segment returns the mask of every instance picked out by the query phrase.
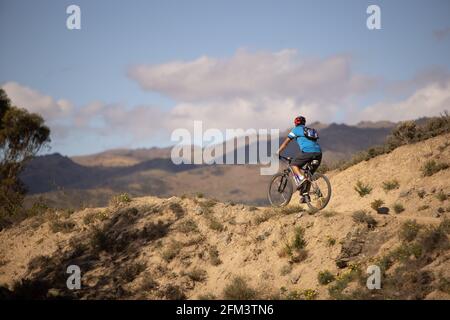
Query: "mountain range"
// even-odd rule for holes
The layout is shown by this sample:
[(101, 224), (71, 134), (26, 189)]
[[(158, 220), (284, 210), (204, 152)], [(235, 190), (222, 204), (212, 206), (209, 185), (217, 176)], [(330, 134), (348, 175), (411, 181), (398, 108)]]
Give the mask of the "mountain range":
[[(259, 165), (244, 164), (240, 165), (199, 165), (187, 164), (175, 165), (170, 158), (171, 147), (161, 148), (154, 147), (146, 149), (122, 149), (108, 150), (97, 154), (69, 157), (56, 153), (39, 156), (32, 160), (20, 176), (28, 189), (29, 199), (34, 199), (38, 196), (43, 196), (55, 205), (67, 207), (98, 206), (105, 205), (114, 194), (126, 192), (134, 196), (163, 196), (190, 194), (192, 190), (223, 201), (232, 201), (259, 205), (266, 204), (266, 188), (270, 177), (260, 175)], [(356, 125), (316, 123), (310, 125), (318, 130), (320, 135), (320, 143), (324, 152), (324, 163), (329, 165), (348, 159), (356, 152), (366, 149), (371, 146), (383, 143), (396, 124), (389, 122), (362, 122)], [(286, 155), (294, 156), (298, 151), (297, 144), (291, 143), (286, 151)], [(281, 133), (280, 142), (284, 139), (288, 131)], [(249, 148), (248, 143), (245, 147), (247, 153)]]

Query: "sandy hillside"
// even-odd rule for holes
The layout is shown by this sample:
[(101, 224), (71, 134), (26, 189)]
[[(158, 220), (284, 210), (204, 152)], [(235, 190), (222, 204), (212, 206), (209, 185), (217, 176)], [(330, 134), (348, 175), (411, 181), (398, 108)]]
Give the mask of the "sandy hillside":
[[(327, 209), (313, 215), (308, 214), (304, 207), (296, 205), (297, 197), (292, 198), (291, 206), (280, 210), (227, 203), (196, 197), (162, 199), (154, 197), (130, 199), (121, 196), (107, 208), (89, 208), (78, 212), (52, 211), (27, 219), (17, 226), (0, 232), (0, 286), (0, 295), (7, 297), (58, 297), (91, 299), (106, 298), (120, 299), (237, 298), (292, 299), (450, 299), (450, 252), (449, 248), (450, 216), (450, 169), (445, 169), (424, 178), (421, 169), (427, 160), (434, 160), (438, 163), (450, 163), (450, 135), (444, 135), (423, 142), (398, 148), (391, 153), (351, 167), (344, 171), (329, 173), (333, 188), (333, 197)], [(367, 265), (379, 265), (383, 273), (381, 290), (368, 290), (365, 285)], [(82, 290), (66, 290), (66, 266), (76, 264), (82, 270)], [(358, 180), (373, 188), (370, 194), (361, 198), (353, 188)], [(371, 209), (371, 204), (376, 198), (385, 201), (380, 214)], [(398, 186), (389, 191), (383, 190), (383, 182), (397, 180)], [(394, 204), (402, 204), (404, 211), (395, 213)], [(354, 211), (366, 210), (356, 216)]]

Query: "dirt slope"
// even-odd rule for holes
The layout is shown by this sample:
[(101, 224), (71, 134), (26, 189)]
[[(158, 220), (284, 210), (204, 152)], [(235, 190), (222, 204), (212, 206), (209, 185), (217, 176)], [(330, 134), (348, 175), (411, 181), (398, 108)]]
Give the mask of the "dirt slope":
[[(428, 177), (422, 177), (421, 167), (432, 158), (439, 163), (450, 162), (449, 134), (399, 148), (390, 153), (353, 166), (343, 172), (330, 172), (334, 197), (326, 210), (310, 216), (300, 205), (279, 210), (228, 203), (221, 203), (197, 197), (160, 199), (155, 197), (129, 199), (122, 197), (106, 208), (89, 208), (78, 212), (52, 211), (26, 220), (17, 226), (0, 232), (0, 285), (4, 284), (0, 295), (9, 296), (92, 298), (134, 299), (223, 298), (341, 299), (359, 298), (449, 299), (450, 284), (449, 215), (450, 169), (444, 169)], [(373, 264), (379, 265), (383, 270), (382, 290), (369, 291), (365, 286), (366, 267)], [(66, 267), (72, 264), (80, 266), (82, 273), (82, 290), (66, 290)], [(373, 187), (370, 194), (360, 197), (354, 189), (357, 179)], [(378, 215), (369, 205), (376, 199), (382, 199), (390, 212)], [(328, 284), (319, 284), (318, 273), (327, 269), (335, 279)], [(376, 222), (363, 219), (355, 221), (353, 212), (364, 209)], [(381, 183), (396, 178), (399, 188), (385, 192)], [(400, 202), (406, 210), (396, 214), (392, 206)], [(413, 218), (417, 223), (405, 228), (403, 224)], [(294, 196), (292, 204), (299, 200)]]

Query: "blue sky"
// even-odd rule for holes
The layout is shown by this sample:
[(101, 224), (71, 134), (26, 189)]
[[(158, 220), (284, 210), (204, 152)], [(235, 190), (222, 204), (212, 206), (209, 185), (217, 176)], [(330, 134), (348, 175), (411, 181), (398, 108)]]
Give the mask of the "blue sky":
[[(0, 30), (2, 42), (0, 65), (0, 84), (13, 82), (56, 100), (65, 99), (74, 107), (69, 117), (93, 102), (100, 102), (106, 106), (115, 105), (125, 110), (132, 110), (139, 106), (157, 107), (162, 117), (177, 105), (188, 103), (193, 109), (197, 105), (213, 108), (219, 102), (204, 101), (202, 96), (186, 101), (180, 95), (157, 83), (130, 76), (130, 68), (140, 65), (155, 66), (178, 61), (185, 62), (194, 61), (203, 56), (218, 60), (232, 59), (241, 48), (252, 54), (259, 52), (275, 53), (287, 49), (296, 50), (299, 58), (324, 59), (339, 55), (349, 56), (352, 73), (376, 79), (378, 84), (366, 91), (342, 100), (358, 109), (409, 98), (418, 89), (412, 83), (416, 76), (433, 69), (430, 81), (440, 78), (435, 73), (446, 73), (450, 68), (450, 47), (449, 26), (450, 2), (445, 0), (421, 1), (244, 1), (79, 1), (40, 1), (0, 0)], [(91, 131), (76, 127), (53, 137), (52, 151), (70, 155), (96, 152), (107, 148), (164, 146), (170, 144), (168, 131), (163, 126), (145, 136), (146, 130), (137, 135)], [(380, 5), (382, 29), (371, 31), (366, 28), (366, 7), (371, 4)], [(66, 9), (71, 4), (80, 5), (82, 30), (68, 30), (65, 24), (67, 16)], [(344, 112), (337, 106), (323, 111), (335, 110), (332, 116), (316, 120), (347, 121), (348, 111)], [(406, 89), (391, 97), (389, 88), (403, 85)], [(293, 99), (297, 102), (315, 104), (314, 97)], [(92, 126), (112, 125), (100, 119), (93, 121)], [(66, 125), (72, 119), (57, 119), (59, 127)], [(286, 126), (291, 123), (291, 114), (286, 114)], [(149, 119), (149, 126), (157, 127), (153, 119)], [(342, 102), (332, 98), (337, 105)]]

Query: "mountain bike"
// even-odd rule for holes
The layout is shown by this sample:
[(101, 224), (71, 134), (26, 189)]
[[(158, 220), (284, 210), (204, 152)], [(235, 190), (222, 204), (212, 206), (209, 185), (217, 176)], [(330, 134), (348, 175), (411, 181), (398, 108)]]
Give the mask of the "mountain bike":
[[(315, 212), (321, 210), (326, 207), (331, 197), (331, 185), (328, 178), (324, 175), (317, 172), (313, 174), (312, 173), (320, 163), (316, 160), (313, 160), (304, 165), (301, 169), (302, 169), (305, 175), (305, 180), (303, 184), (300, 188), (307, 191), (303, 193), (306, 197), (306, 203), (312, 212)], [(293, 158), (280, 156), (278, 157), (287, 164), (287, 168), (273, 176), (269, 185), (268, 195), (268, 199), (271, 205), (275, 207), (279, 207), (286, 206), (290, 201), (294, 190), (294, 186), (297, 188), (294, 178), (294, 173), (291, 164)]]

